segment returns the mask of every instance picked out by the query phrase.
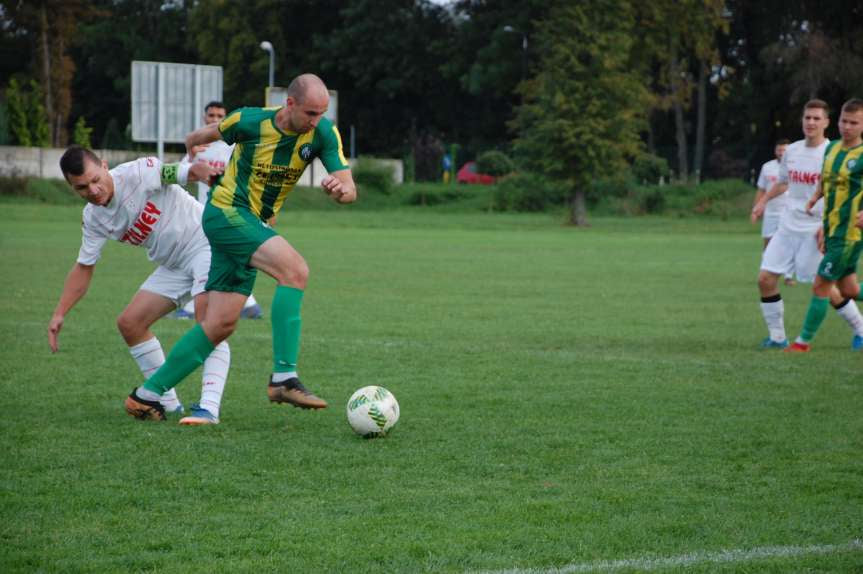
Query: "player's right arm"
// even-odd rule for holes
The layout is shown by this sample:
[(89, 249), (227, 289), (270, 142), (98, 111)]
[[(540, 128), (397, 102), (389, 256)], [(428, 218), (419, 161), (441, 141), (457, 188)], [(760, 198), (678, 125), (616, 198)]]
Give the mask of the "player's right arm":
[(76, 262), (67, 275), (61, 295), (48, 326), (48, 334), (49, 342), (52, 352), (58, 352), (58, 337), (63, 325), (65, 316), (86, 293), (93, 276), (94, 265), (86, 265)]
[[(765, 172), (765, 168), (766, 167), (762, 166), (759, 175), (756, 186), (756, 191), (752, 206), (754, 208), (759, 202), (763, 197), (767, 190), (766, 188), (768, 180), (767, 180)], [(752, 217), (753, 224), (758, 217)]]
[(760, 216), (755, 214), (755, 208), (760, 202), (764, 196), (766, 192), (766, 190), (760, 187), (758, 187), (753, 202), (753, 208), (751, 216), (751, 220), (754, 224)]
[(771, 187), (756, 203), (752, 210), (751, 219), (753, 222), (763, 215), (767, 202), (776, 197), (784, 193), (788, 189), (788, 184), (783, 182), (778, 182)]
[(820, 180), (816, 187), (815, 191), (807, 203), (806, 208), (806, 212), (810, 214), (815, 204), (820, 200), (823, 195), (822, 182), (821, 184)]

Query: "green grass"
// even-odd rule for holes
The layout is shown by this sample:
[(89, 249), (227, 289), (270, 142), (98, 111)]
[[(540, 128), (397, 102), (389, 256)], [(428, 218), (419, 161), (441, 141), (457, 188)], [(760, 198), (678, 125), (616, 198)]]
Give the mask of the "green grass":
[[(749, 223), (700, 218), (594, 219), (591, 229), (568, 229), (557, 215), (444, 214), (432, 209), (298, 211), (282, 216), (278, 228), (306, 257), (312, 270), (303, 310), (302, 376), (332, 407), (317, 413), (268, 404), (264, 386), (271, 363), (269, 322), (244, 320), (231, 340), (233, 360), (219, 427), (198, 429), (133, 421), (122, 411), (122, 400), (140, 378), (113, 321), (152, 267), (141, 250), (109, 244), (86, 299), (68, 316), (57, 355), (50, 354), (45, 329), (80, 242), (80, 207), (6, 203), (0, 233), (0, 408), (0, 572), (457, 572), (519, 568), (548, 569), (605, 560), (646, 559), (778, 546), (845, 545), (860, 537), (863, 524), (863, 429), (860, 356), (850, 353), (848, 327), (832, 312), (808, 356), (790, 356), (755, 349), (764, 334), (755, 284), (761, 238)], [(863, 553), (858, 546), (847, 551), (657, 568), (668, 572), (846, 572), (863, 570)], [(356, 387), (380, 383), (401, 402), (401, 422), (386, 439), (364, 440), (353, 435), (345, 420), (344, 405)], [(789, 336), (799, 330), (809, 296), (807, 286), (784, 289)], [(167, 350), (190, 324), (165, 320), (155, 330)], [(177, 388), (187, 405), (197, 399), (200, 379), (193, 375)], [(255, 293), (268, 312), (274, 282), (261, 276)]]

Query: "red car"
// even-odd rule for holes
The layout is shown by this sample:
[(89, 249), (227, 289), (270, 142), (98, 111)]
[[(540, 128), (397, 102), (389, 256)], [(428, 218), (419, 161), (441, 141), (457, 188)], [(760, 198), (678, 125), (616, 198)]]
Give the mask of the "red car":
[(458, 183), (477, 184), (487, 185), (495, 183), (496, 179), (495, 177), (487, 174), (479, 173), (477, 170), (477, 166), (475, 161), (468, 161), (457, 171), (456, 180)]

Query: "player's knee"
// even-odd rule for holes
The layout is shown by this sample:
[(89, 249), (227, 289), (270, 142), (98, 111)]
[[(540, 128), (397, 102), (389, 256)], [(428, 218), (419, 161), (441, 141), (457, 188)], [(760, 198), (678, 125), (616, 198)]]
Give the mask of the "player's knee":
[(202, 324), (202, 326), (209, 339), (216, 344), (225, 340), (232, 334), (236, 328), (239, 317), (211, 317), (208, 315)]
[(778, 276), (763, 271), (759, 274), (758, 281), (758, 286), (763, 296), (764, 295), (774, 294), (772, 292), (776, 290), (778, 282), (777, 279)]
[(117, 317), (116, 324), (118, 329), (123, 337), (127, 342), (137, 340), (146, 329), (146, 327), (142, 327), (139, 322), (129, 314), (124, 312)]
[(276, 278), (279, 284), (286, 285), (300, 289), (305, 289), (308, 281), (309, 273), (309, 268), (305, 260), (294, 261), (292, 265), (284, 267), (279, 273), (279, 277)]
[(853, 284), (845, 285), (842, 286), (841, 293), (844, 298), (851, 299), (857, 299), (860, 293), (860, 287), (858, 283), (854, 282)]

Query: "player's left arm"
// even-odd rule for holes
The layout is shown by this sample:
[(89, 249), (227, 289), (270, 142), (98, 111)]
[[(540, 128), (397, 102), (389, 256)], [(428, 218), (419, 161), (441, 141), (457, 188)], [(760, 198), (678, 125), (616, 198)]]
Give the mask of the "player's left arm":
[(159, 169), (160, 181), (162, 185), (177, 184), (184, 187), (187, 183), (196, 182), (203, 182), (209, 185), (220, 175), (221, 171), (206, 162), (196, 162), (192, 163), (184, 162), (174, 163), (162, 164)]
[(219, 128), (219, 124), (212, 124), (202, 127), (188, 134), (185, 141), (188, 157), (192, 160), (201, 148), (200, 146), (204, 146), (222, 138), (222, 134)]
[(357, 200), (357, 192), (350, 168), (333, 172), (322, 179), (321, 186), (328, 195), (338, 203), (348, 204)]

